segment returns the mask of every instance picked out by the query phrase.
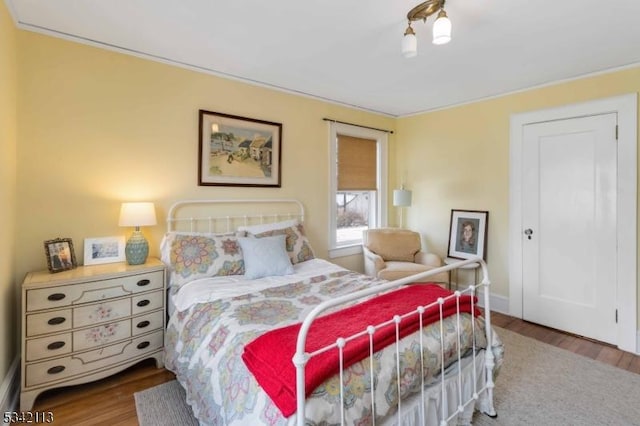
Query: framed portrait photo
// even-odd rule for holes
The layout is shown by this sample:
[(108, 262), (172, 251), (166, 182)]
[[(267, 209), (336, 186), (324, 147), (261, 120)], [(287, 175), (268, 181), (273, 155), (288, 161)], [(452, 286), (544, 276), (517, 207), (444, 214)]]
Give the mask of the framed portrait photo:
[(51, 273), (59, 272), (76, 268), (77, 264), (72, 239), (70, 238), (59, 238), (55, 239), (44, 241), (44, 245), (48, 268)]
[(468, 259), (474, 257), (479, 257), (486, 261), (487, 236), (488, 222), (488, 211), (458, 210), (454, 209), (451, 211), (450, 232), (448, 251), (448, 257), (462, 259)]
[(91, 265), (109, 263), (120, 262), (125, 261), (125, 236), (113, 236), (115, 237), (91, 238), (86, 238), (84, 241), (84, 265)]
[(226, 186), (281, 187), (282, 124), (209, 111), (199, 110), (199, 149), (198, 182), (200, 186), (211, 186), (215, 185)]

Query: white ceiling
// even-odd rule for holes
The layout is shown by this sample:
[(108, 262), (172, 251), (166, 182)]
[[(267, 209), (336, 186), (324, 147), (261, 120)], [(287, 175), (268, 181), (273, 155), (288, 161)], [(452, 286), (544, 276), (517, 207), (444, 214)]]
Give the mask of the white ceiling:
[(177, 0), (4, 0), (20, 29), (31, 30), (193, 68), (210, 73), (318, 98), (392, 116), (403, 116), (468, 102), (611, 69), (640, 64), (640, 0), (448, 0), (445, 7), (453, 25), (452, 42), (438, 47), (430, 42), (433, 19), (413, 23), (418, 39), (418, 56), (407, 60), (401, 55), (400, 48), (408, 11), (420, 2), (408, 0)]

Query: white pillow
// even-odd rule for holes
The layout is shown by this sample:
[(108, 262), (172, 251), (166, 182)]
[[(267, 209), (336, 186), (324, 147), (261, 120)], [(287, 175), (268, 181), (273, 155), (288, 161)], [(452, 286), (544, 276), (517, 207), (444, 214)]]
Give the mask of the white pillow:
[(286, 235), (277, 235), (272, 237), (258, 238), (240, 237), (238, 241), (241, 247), (244, 259), (245, 279), (255, 279), (270, 276), (279, 276), (292, 274), (294, 269), (286, 250), (285, 241)]
[(257, 234), (269, 231), (282, 229), (297, 225), (298, 223), (298, 219), (292, 219), (278, 222), (262, 224), (247, 226), (239, 226), (236, 230), (247, 232), (253, 234)]

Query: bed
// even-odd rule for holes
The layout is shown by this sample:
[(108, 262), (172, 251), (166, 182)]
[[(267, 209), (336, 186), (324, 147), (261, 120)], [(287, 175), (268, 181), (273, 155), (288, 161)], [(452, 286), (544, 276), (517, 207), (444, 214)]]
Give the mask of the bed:
[[(186, 390), (187, 401), (202, 425), (288, 425), (379, 424), (426, 425), (469, 424), (475, 410), (494, 416), (492, 388), (502, 359), (503, 346), (490, 325), (487, 267), (479, 258), (455, 264), (390, 283), (357, 273), (316, 257), (304, 229), (304, 208), (298, 200), (191, 200), (175, 203), (168, 212), (167, 231), (161, 245), (161, 255), (168, 268), (169, 318), (165, 342), (165, 363)], [(482, 262), (483, 283), (461, 291), (451, 292), (429, 282), (429, 276), (474, 261)], [(484, 310), (475, 304), (480, 293), (484, 296)]]

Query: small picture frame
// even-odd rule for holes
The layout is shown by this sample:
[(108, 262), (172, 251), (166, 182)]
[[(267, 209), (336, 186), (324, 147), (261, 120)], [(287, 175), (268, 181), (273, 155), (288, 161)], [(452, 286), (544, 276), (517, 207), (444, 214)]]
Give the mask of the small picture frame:
[(114, 237), (86, 238), (84, 241), (84, 265), (92, 265), (110, 263), (121, 262), (125, 261), (125, 236), (112, 236)]
[(448, 251), (448, 257), (462, 259), (469, 259), (473, 257), (479, 257), (486, 261), (488, 220), (488, 211), (461, 210), (451, 209), (450, 233)]
[(77, 267), (77, 264), (72, 239), (70, 238), (59, 238), (55, 239), (44, 241), (44, 245), (48, 268), (51, 273), (61, 272), (67, 270), (73, 269)]

